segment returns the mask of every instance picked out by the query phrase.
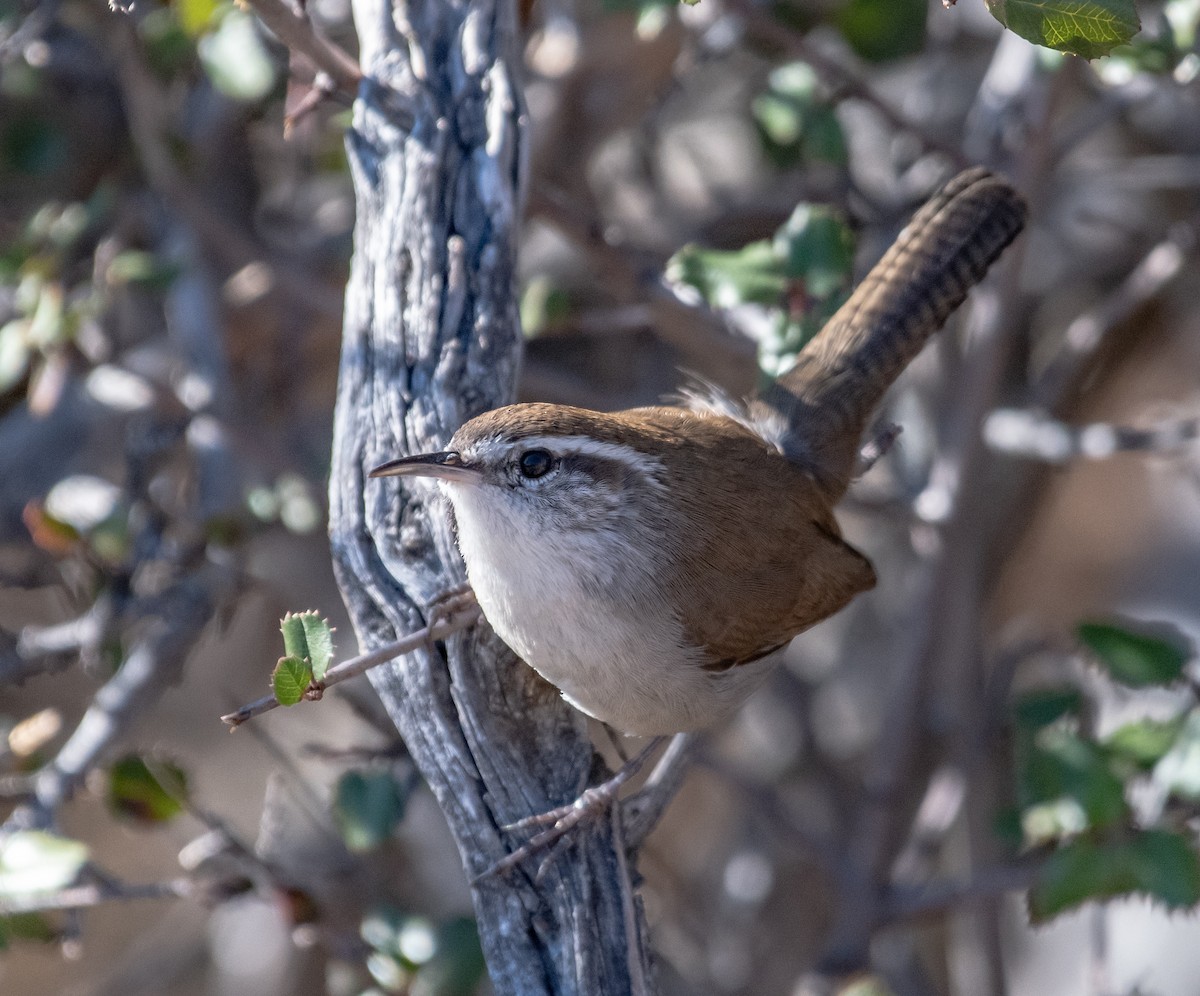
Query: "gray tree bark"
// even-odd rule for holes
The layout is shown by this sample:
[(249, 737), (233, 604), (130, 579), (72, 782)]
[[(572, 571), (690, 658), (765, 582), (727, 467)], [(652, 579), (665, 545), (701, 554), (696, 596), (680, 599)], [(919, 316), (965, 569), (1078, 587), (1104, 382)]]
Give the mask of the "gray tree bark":
[[(348, 283), (330, 487), (330, 531), (336, 575), (364, 652), (423, 625), (422, 608), (464, 578), (446, 508), (430, 485), (398, 478), (367, 480), (369, 468), (395, 456), (443, 448), (461, 421), (512, 399), (521, 338), (516, 311), (514, 264), (524, 137), (518, 70), (519, 45), (511, 0), (354, 0), (364, 78), (347, 142), (358, 203), (354, 258)], [(482, 624), (433, 651), (417, 653), (371, 672), (372, 681), (445, 813), (470, 877), (484, 872), (524, 839), (502, 830), (507, 823), (573, 800), (586, 784), (594, 754), (578, 717)], [(481, 939), (497, 994), (615, 994), (648, 992), (644, 919), (629, 880), (618, 817), (586, 823), (537, 875), (538, 858), (509, 874), (481, 878), (473, 892)]]

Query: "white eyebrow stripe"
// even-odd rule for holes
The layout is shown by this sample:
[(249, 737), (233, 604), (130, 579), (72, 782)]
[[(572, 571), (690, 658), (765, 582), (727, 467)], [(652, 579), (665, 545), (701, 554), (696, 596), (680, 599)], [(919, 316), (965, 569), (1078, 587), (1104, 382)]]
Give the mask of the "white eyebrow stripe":
[(663, 465), (658, 458), (649, 456), (626, 444), (613, 443), (597, 440), (591, 437), (575, 435), (577, 436), (532, 436), (521, 438), (520, 443), (523, 448), (544, 448), (553, 453), (592, 456), (624, 463), (631, 466), (642, 467), (649, 465), (658, 470)]
[(486, 459), (500, 457), (513, 446), (519, 445), (522, 450), (543, 448), (554, 454), (590, 456), (618, 462), (636, 471), (648, 471), (649, 480), (658, 488), (664, 488), (661, 475), (665, 468), (660, 459), (641, 452), (629, 445), (603, 441), (581, 435), (562, 436), (558, 435), (536, 435), (522, 438), (516, 441), (495, 437), (479, 445), (476, 450), (477, 455)]

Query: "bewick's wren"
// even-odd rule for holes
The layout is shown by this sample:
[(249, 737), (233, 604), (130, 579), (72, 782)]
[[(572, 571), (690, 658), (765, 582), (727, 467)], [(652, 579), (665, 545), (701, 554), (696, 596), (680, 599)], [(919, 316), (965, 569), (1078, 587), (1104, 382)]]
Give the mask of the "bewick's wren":
[(702, 727), (731, 712), (757, 686), (786, 642), (876, 584), (871, 563), (843, 540), (832, 510), (850, 483), (864, 428), (884, 392), (1024, 225), (1025, 204), (1007, 183), (979, 168), (960, 174), (922, 208), (852, 296), (772, 388), (743, 405), (697, 399), (687, 407), (648, 407), (607, 414), (552, 404), (516, 404), (475, 417), (455, 432), (448, 451), (400, 458), (374, 469), (371, 476), (414, 475), (438, 478), (452, 505), (468, 576), (487, 620), (506, 643), (584, 712), (630, 734), (666, 734)]

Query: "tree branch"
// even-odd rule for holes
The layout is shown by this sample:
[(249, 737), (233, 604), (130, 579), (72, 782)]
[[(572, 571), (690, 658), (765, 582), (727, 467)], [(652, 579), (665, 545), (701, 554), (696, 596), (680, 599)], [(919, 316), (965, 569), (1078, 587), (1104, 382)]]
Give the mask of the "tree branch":
[[(353, 4), (365, 77), (347, 141), (357, 200), (355, 252), (347, 294), (330, 491), (330, 534), (337, 577), (362, 648), (369, 652), (416, 628), (422, 606), (463, 579), (447, 511), (424, 482), (367, 478), (368, 469), (389, 457), (441, 448), (464, 419), (512, 400), (521, 337), (516, 312), (514, 265), (524, 147), (522, 102), (516, 79), (520, 54), (512, 0), (445, 0), (430, 5), (358, 0)], [(441, 806), (471, 879), (490, 868), (518, 844), (503, 826), (573, 800), (587, 783), (594, 754), (578, 715), (482, 625), (450, 637), (443, 653), (421, 646), (399, 663), (373, 669), (369, 676)], [(570, 856), (550, 861), (541, 877), (525, 866), (472, 885), (481, 940), (498, 994), (629, 994), (648, 972), (641, 905), (633, 903), (633, 928), (642, 942), (627, 943), (631, 886), (610, 821), (591, 821), (572, 832)]]
[(303, 54), (320, 71), (326, 73), (340, 90), (349, 96), (354, 96), (362, 77), (361, 71), (349, 54), (332, 42), (317, 33), (310, 21), (297, 15), (281, 0), (246, 0), (248, 5), (289, 50)]

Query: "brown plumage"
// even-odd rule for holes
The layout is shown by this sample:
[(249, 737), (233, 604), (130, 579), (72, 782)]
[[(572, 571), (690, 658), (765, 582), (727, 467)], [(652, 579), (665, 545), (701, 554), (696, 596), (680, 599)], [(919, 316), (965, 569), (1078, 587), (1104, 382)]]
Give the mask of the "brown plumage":
[(844, 306), (773, 388), (739, 410), (720, 403), (602, 413), (548, 404), (515, 405), (479, 416), (456, 432), (449, 452), (401, 459), (376, 470), (378, 475), (419, 474), (441, 478), (454, 507), (469, 577), (486, 616), (499, 635), (580, 709), (629, 733), (669, 733), (710, 724), (733, 710), (769, 671), (772, 652), (876, 583), (870, 563), (842, 539), (832, 508), (850, 481), (863, 429), (886, 389), (1024, 225), (1024, 203), (1007, 184), (981, 169), (960, 174), (921, 210)]

